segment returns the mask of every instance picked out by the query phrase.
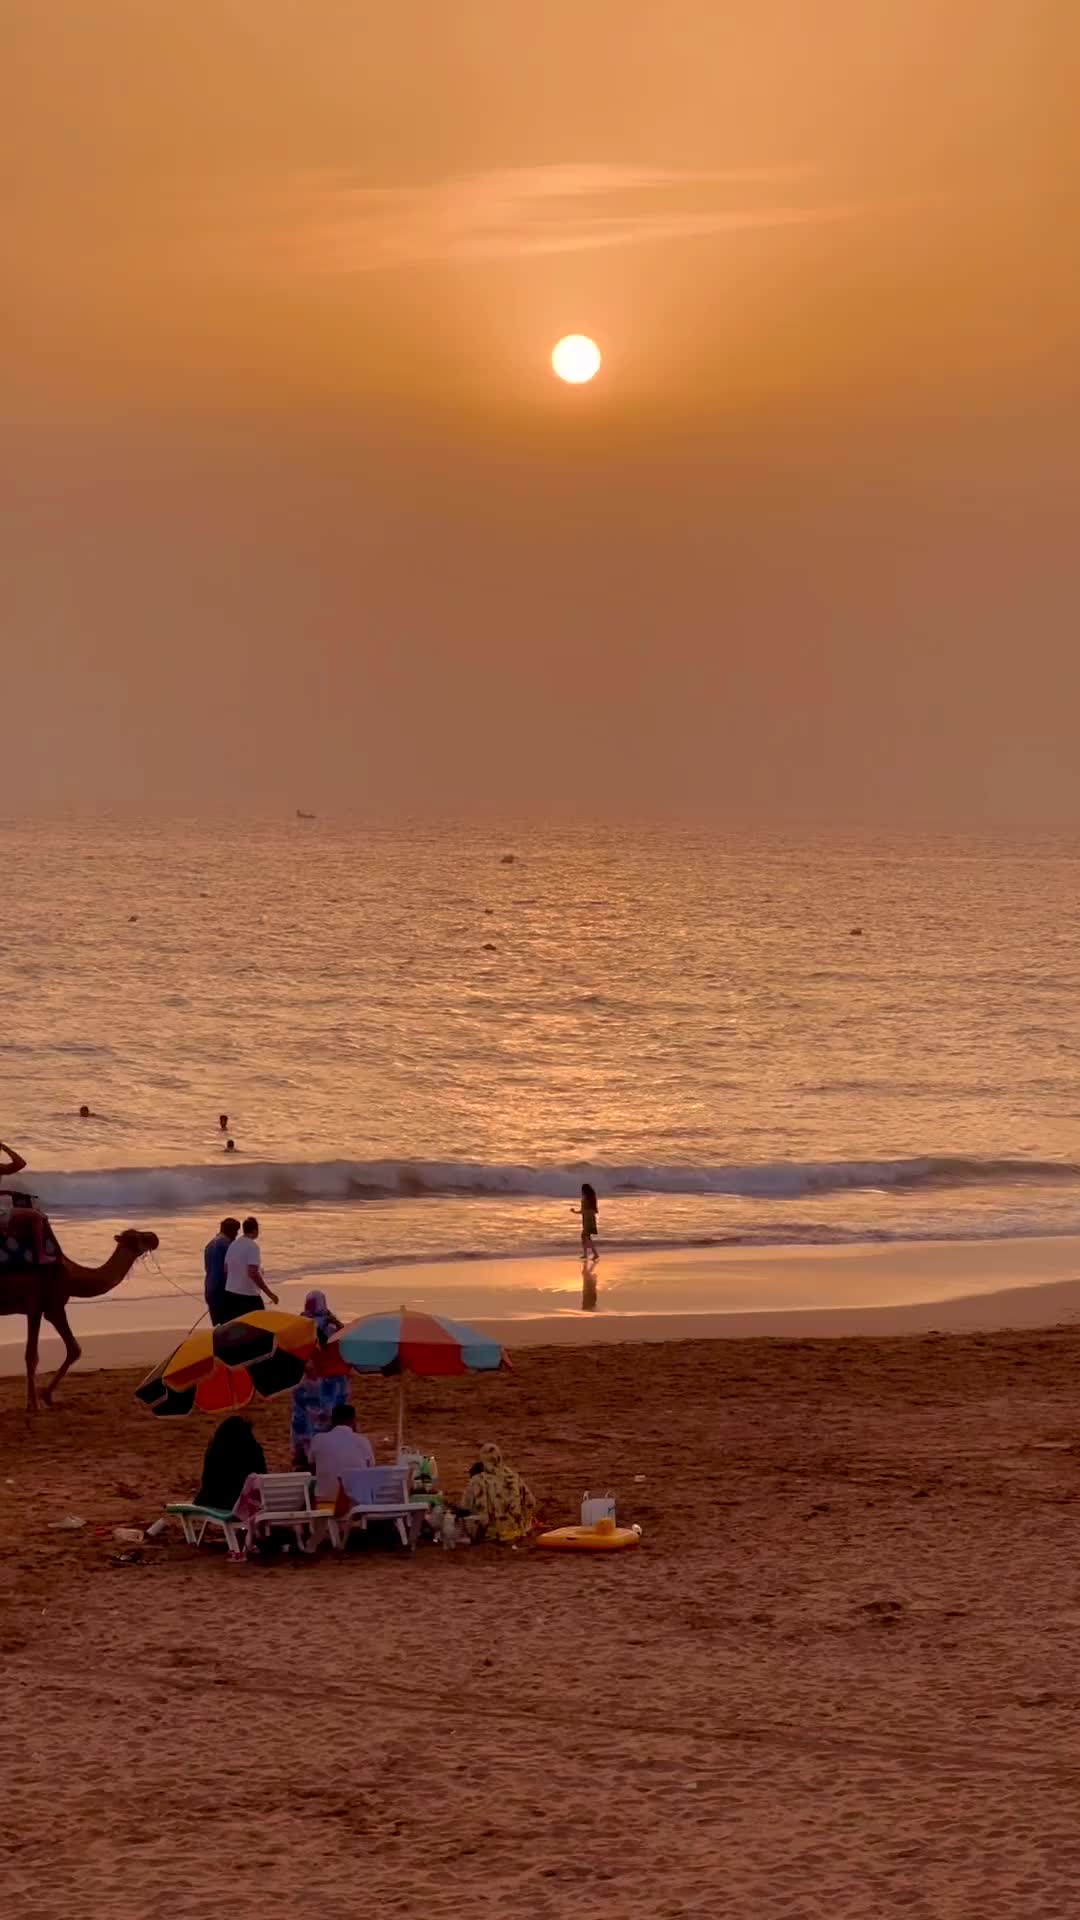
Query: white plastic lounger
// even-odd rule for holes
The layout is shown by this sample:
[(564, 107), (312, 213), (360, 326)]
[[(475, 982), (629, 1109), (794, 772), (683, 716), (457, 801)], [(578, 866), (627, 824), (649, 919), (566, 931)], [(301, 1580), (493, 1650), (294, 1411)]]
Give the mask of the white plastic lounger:
[(259, 1508), (251, 1520), (252, 1541), (256, 1540), (260, 1532), (281, 1528), (292, 1531), (299, 1547), (306, 1552), (313, 1552), (318, 1542), (319, 1529), (325, 1527), (333, 1539), (332, 1513), (316, 1509), (313, 1478), (308, 1472), (291, 1472), (257, 1476)]
[(393, 1521), (403, 1546), (415, 1551), (416, 1537), (422, 1515), (420, 1510), (411, 1505), (409, 1495), (409, 1468), (385, 1467), (352, 1470), (340, 1482), (351, 1504), (347, 1512), (330, 1517), (330, 1537), (335, 1548), (343, 1548), (354, 1528), (366, 1530), (369, 1520)]

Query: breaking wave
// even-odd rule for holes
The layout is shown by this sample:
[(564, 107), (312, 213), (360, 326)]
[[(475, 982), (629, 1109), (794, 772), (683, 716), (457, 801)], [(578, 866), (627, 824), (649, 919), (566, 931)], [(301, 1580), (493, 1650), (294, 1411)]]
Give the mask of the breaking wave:
[(266, 1161), (48, 1172), (33, 1177), (33, 1188), (44, 1206), (55, 1211), (168, 1212), (212, 1206), (338, 1203), (445, 1196), (573, 1198), (584, 1180), (590, 1180), (602, 1196), (635, 1193), (782, 1200), (856, 1190), (920, 1191), (1007, 1185), (1080, 1184), (1080, 1166), (1070, 1162), (960, 1156), (927, 1156), (889, 1160), (792, 1162), (710, 1166), (569, 1164), (548, 1166), (391, 1160), (343, 1160), (284, 1163)]

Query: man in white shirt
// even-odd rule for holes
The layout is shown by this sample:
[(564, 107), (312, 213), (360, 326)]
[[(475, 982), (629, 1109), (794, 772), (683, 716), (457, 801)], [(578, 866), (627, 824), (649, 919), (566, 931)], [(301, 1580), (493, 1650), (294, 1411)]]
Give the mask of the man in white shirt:
[(366, 1436), (356, 1431), (356, 1411), (351, 1405), (343, 1404), (333, 1408), (330, 1430), (316, 1433), (309, 1443), (309, 1456), (316, 1478), (316, 1498), (323, 1500), (333, 1500), (337, 1497), (339, 1481), (354, 1470), (375, 1467), (375, 1458), (370, 1442)]
[(221, 1297), (220, 1314), (222, 1322), (230, 1321), (238, 1316), (262, 1308), (264, 1295), (273, 1305), (278, 1305), (278, 1297), (269, 1287), (262, 1273), (261, 1252), (258, 1241), (259, 1223), (253, 1216), (243, 1221), (242, 1232), (228, 1247), (225, 1260), (225, 1291)]

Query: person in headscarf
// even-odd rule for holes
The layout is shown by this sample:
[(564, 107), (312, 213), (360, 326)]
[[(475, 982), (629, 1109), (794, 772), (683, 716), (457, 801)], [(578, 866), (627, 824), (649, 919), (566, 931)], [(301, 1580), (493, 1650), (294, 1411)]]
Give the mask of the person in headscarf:
[(341, 1330), (343, 1324), (329, 1308), (325, 1293), (321, 1290), (311, 1290), (306, 1294), (303, 1309), (303, 1315), (314, 1321), (320, 1346), (325, 1346), (333, 1333)]
[(204, 1457), (201, 1482), (194, 1503), (225, 1512), (234, 1511), (249, 1475), (267, 1473), (266, 1457), (249, 1420), (235, 1413), (223, 1421), (211, 1436)]
[(349, 1381), (345, 1375), (325, 1376), (320, 1370), (319, 1354), (343, 1323), (330, 1311), (324, 1291), (312, 1290), (306, 1295), (303, 1313), (315, 1323), (318, 1348), (306, 1367), (304, 1378), (292, 1392), (291, 1437), (293, 1467), (300, 1472), (311, 1467), (310, 1444), (316, 1433), (329, 1431), (335, 1408), (347, 1404), (349, 1397)]
[(511, 1543), (527, 1536), (532, 1527), (536, 1511), (535, 1498), (521, 1476), (504, 1462), (500, 1449), (493, 1442), (481, 1447), (479, 1459), (472, 1469), (463, 1493), (459, 1509), (475, 1538)]

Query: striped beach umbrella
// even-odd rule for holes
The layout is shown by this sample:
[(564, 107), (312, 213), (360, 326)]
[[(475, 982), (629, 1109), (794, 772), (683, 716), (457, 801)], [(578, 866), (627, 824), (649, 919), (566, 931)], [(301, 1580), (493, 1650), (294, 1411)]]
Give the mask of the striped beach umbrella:
[(266, 1399), (297, 1386), (318, 1344), (315, 1323), (303, 1316), (274, 1311), (253, 1311), (225, 1324), (191, 1333), (136, 1389), (136, 1398), (158, 1417), (179, 1417), (196, 1410), (211, 1413), (228, 1412), (247, 1405), (255, 1393)]
[(403, 1306), (398, 1311), (370, 1314), (349, 1323), (328, 1342), (328, 1352), (335, 1350), (354, 1371), (399, 1376), (398, 1445), (402, 1443), (404, 1428), (404, 1381), (407, 1373), (425, 1377), (439, 1377), (500, 1370), (511, 1365), (502, 1345), (484, 1333), (443, 1316), (410, 1310)]

